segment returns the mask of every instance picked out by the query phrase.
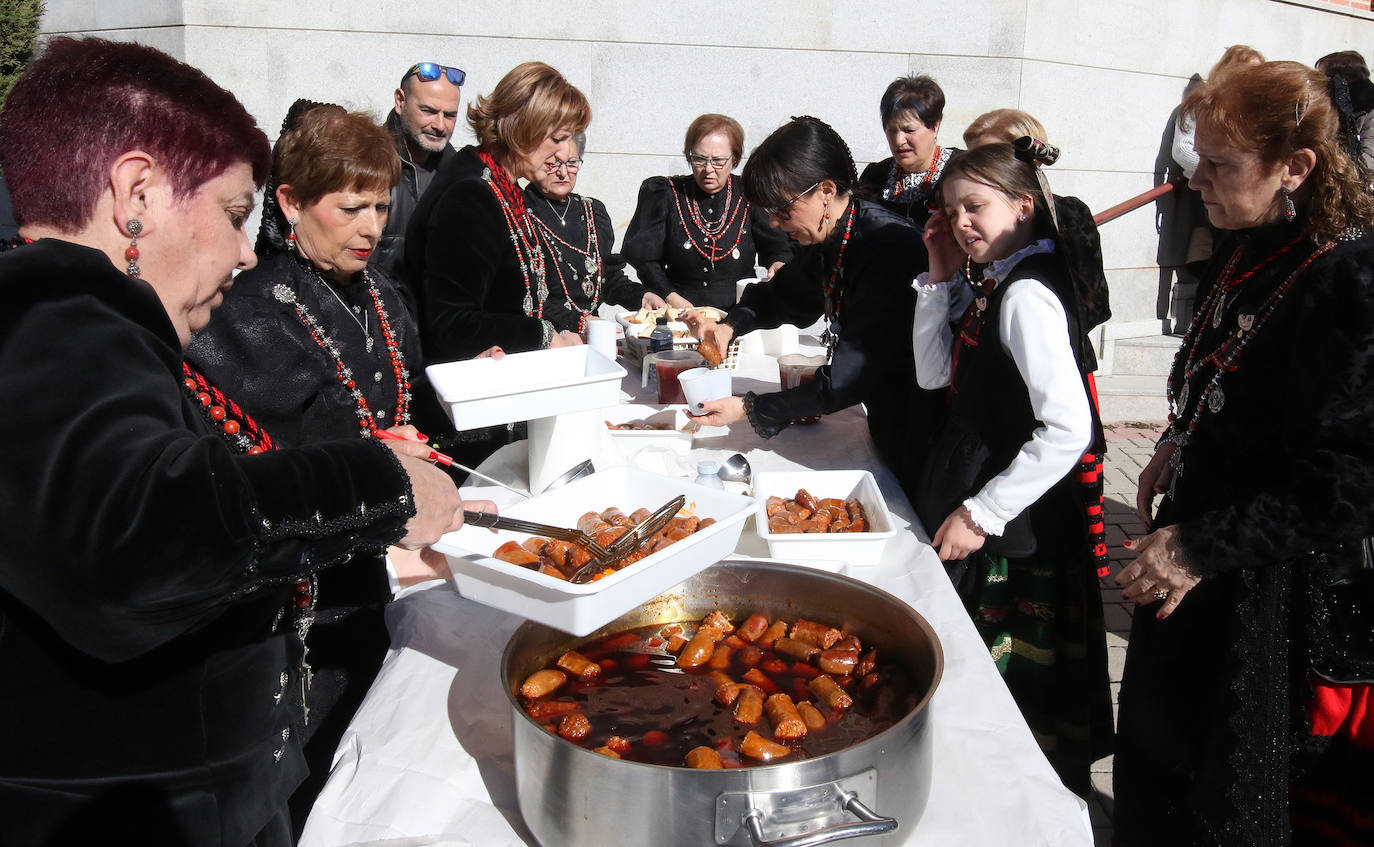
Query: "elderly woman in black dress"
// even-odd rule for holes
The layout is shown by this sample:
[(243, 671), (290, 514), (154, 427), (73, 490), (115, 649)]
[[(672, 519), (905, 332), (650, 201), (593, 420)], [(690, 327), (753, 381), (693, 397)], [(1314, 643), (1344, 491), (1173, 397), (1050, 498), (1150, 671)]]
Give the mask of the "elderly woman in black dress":
[(865, 168), (858, 181), (862, 195), (912, 221), (918, 229), (923, 228), (930, 215), (929, 205), (946, 163), (957, 148), (940, 146), (937, 140), (945, 104), (945, 95), (934, 79), (925, 75), (912, 75), (898, 78), (888, 86), (880, 101), (879, 107), (882, 124), (892, 156)]
[(122, 843), (290, 845), (287, 798), (306, 773), (298, 739), (310, 660), (301, 647), (315, 615), (320, 572), (396, 543), (419, 549), (460, 524), (462, 503), (450, 479), (414, 456), (428, 453), (417, 441), (385, 445), (358, 437), (285, 450), (242, 406), (183, 360), (182, 352), (233, 284), (232, 272), (257, 262), (242, 228), (271, 163), (267, 140), (240, 103), (195, 69), (142, 45), (61, 38), (50, 41), (12, 89), (0, 117), (0, 158), (26, 245), (0, 256), (0, 285), (8, 304), (0, 319), (0, 400), (25, 414), (0, 421), (0, 436), (10, 449), (0, 479), (0, 715), (0, 842), (9, 845)]
[(771, 224), (801, 245), (798, 255), (769, 280), (749, 286), (737, 307), (721, 322), (694, 320), (696, 334), (723, 351), (736, 335), (789, 323), (806, 326), (823, 317), (828, 321), (829, 361), (818, 370), (814, 381), (782, 391), (707, 402), (703, 422), (720, 426), (744, 419), (765, 439), (778, 435), (795, 419), (834, 412), (863, 402), (867, 410), (869, 430), (879, 454), (905, 486), (912, 484), (942, 405), (941, 394), (917, 389), (910, 340), (915, 299), (910, 281), (927, 267), (927, 253), (920, 234), (910, 223), (878, 205), (854, 196), (855, 169), (848, 146), (830, 125), (811, 117), (800, 117), (777, 129), (753, 153), (742, 175), (746, 196), (769, 215)]
[(584, 95), (555, 69), (541, 62), (527, 62), (509, 71), (490, 94), (479, 97), (468, 108), (467, 117), (479, 144), (462, 148), (443, 165), (417, 206), (406, 231), (406, 276), (416, 290), (425, 355), (433, 363), (469, 358), (495, 345), (514, 353), (580, 343), (573, 314), (548, 306), (562, 294), (553, 260), (556, 244), (537, 225), (517, 180), (537, 181), (549, 163), (575, 158), (575, 136), (589, 125), (592, 111)]
[[(1374, 576), (1369, 541), (1374, 529), (1374, 291), (1374, 206), (1339, 138), (1337, 113), (1322, 73), (1293, 62), (1273, 62), (1216, 72), (1186, 97), (1181, 112), (1195, 125), (1199, 163), (1190, 185), (1200, 191), (1211, 222), (1226, 235), (1198, 292), (1198, 306), (1167, 381), (1172, 417), (1153, 459), (1139, 477), (1138, 507), (1151, 533), (1127, 544), (1139, 557), (1117, 575), (1125, 599), (1137, 602), (1122, 683), (1115, 763), (1115, 842), (1120, 845), (1374, 843), (1369, 807), (1374, 758)], [(1152, 516), (1152, 500), (1166, 495)]]
[(634, 310), (651, 305), (642, 286), (625, 275), (626, 261), (613, 251), (614, 233), (609, 215), (602, 201), (573, 192), (585, 160), (586, 133), (577, 133), (575, 155), (568, 160), (550, 159), (525, 189), (525, 201), (550, 253), (547, 258), (552, 280), (545, 312), (556, 325), (576, 325), (579, 332), (585, 332), (586, 320), (595, 318), (599, 303), (610, 303)]
[(739, 122), (722, 114), (702, 114), (688, 126), (683, 151), (691, 170), (690, 176), (651, 177), (642, 184), (636, 210), (627, 230), (622, 252), (647, 290), (658, 298), (645, 305), (658, 308), (665, 304), (678, 308), (706, 305), (727, 309), (735, 303), (737, 281), (754, 277), (757, 262), (770, 278), (795, 252), (785, 237), (770, 228), (767, 215), (749, 202), (733, 172), (743, 154), (744, 134)]

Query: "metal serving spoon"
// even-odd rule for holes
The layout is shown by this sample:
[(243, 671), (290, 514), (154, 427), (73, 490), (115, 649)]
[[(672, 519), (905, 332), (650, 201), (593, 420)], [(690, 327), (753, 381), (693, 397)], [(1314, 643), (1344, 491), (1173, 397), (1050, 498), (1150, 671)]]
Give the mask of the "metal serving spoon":
[(752, 468), (744, 454), (736, 453), (725, 460), (718, 471), (718, 477), (724, 481), (742, 483), (749, 487), (752, 482)]

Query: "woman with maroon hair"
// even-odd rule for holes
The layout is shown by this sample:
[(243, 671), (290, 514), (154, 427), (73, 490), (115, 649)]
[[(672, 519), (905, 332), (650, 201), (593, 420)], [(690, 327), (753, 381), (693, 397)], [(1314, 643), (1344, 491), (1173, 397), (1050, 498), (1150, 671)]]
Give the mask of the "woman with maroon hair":
[(0, 425), (9, 453), (0, 476), (0, 771), (0, 844), (290, 844), (286, 799), (305, 774), (297, 739), (310, 672), (302, 641), (313, 620), (317, 571), (392, 543), (421, 548), (461, 523), (462, 502), (449, 478), (420, 460), (423, 444), (354, 439), (283, 450), (233, 401), (185, 363), (181, 353), (232, 284), (232, 271), (256, 264), (243, 228), (271, 162), (265, 137), (235, 98), (196, 70), (148, 47), (90, 39), (53, 39), (12, 89), (0, 118), (0, 157), (26, 246), (0, 256), (0, 288), (8, 306), (0, 317), (0, 400), (13, 410)]
[(1374, 763), (1374, 509), (1374, 249), (1374, 204), (1342, 142), (1326, 76), (1296, 62), (1271, 62), (1214, 73), (1184, 99), (1182, 117), (1195, 126), (1199, 164), (1189, 183), (1200, 192), (1210, 220), (1225, 236), (1198, 291), (1198, 306), (1166, 382), (1171, 414), (1157, 451), (1139, 478), (1138, 509), (1150, 534), (1125, 544), (1139, 556), (1115, 577), (1135, 610), (1122, 681), (1114, 773), (1114, 836), (1116, 845), (1372, 844), (1374, 827), (1369, 811)]

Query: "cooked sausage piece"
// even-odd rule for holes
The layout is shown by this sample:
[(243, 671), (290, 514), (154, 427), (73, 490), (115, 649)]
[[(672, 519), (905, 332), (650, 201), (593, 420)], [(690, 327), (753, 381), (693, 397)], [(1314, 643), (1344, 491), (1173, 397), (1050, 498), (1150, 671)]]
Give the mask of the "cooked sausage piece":
[(821, 712), (809, 701), (804, 701), (796, 704), (797, 709), (809, 731), (814, 732), (824, 729), (827, 725), (827, 721)]
[(785, 621), (777, 620), (757, 639), (756, 643), (763, 648), (771, 648), (778, 638), (782, 637), (787, 634), (788, 625)]
[(768, 519), (768, 532), (771, 534), (790, 534), (804, 532), (797, 522), (792, 522), (781, 516), (775, 516)]
[(819, 507), (818, 500), (805, 489), (799, 489), (794, 498), (796, 502), (808, 511), (814, 512)]
[(766, 516), (770, 518), (785, 508), (785, 502), (783, 498), (776, 496), (769, 496), (766, 501)]
[(689, 751), (685, 757), (685, 763), (689, 768), (698, 769), (723, 769), (723, 764), (720, 754), (711, 747), (699, 746)]
[(677, 665), (684, 668), (693, 668), (698, 667), (708, 661), (714, 653), (716, 643), (721, 640), (724, 634), (721, 630), (713, 627), (702, 627), (678, 655)]
[(807, 727), (792, 699), (786, 693), (777, 693), (768, 697), (763, 705), (769, 721), (774, 726), (774, 738), (780, 740), (796, 740), (804, 737), (807, 732)]
[(840, 676), (845, 676), (852, 673), (859, 660), (858, 652), (850, 650), (826, 650), (820, 652), (817, 662), (818, 668), (828, 673)]
[(774, 694), (781, 690), (776, 683), (757, 668), (753, 668), (742, 675), (742, 679), (759, 688), (766, 694)]
[(712, 671), (709, 675), (710, 680), (715, 686), (714, 699), (723, 706), (729, 706), (733, 704), (738, 696), (741, 685), (733, 680), (730, 676), (722, 671)]
[(563, 672), (555, 669), (542, 669), (532, 674), (525, 680), (520, 689), (520, 694), (527, 698), (533, 699), (546, 696), (562, 686), (568, 677)]
[(853, 705), (852, 699), (838, 686), (833, 678), (827, 675), (822, 675), (808, 682), (808, 688), (830, 708), (837, 712), (846, 710)]
[(845, 634), (842, 638), (833, 645), (830, 649), (843, 650), (852, 650), (858, 652), (862, 652), (863, 647), (861, 642), (858, 637), (851, 634)]
[(767, 628), (769, 623), (768, 618), (761, 614), (753, 614), (739, 628), (736, 634), (742, 639), (747, 642), (753, 642), (757, 640)]
[(871, 649), (861, 658), (854, 671), (855, 676), (865, 676), (876, 669), (877, 653), (877, 649)]
[(670, 652), (675, 653), (681, 649), (684, 645), (688, 643), (688, 639), (679, 632), (670, 636), (666, 644), (666, 649)]
[(620, 754), (608, 746), (603, 746), (594, 749), (593, 752), (612, 758), (618, 759), (621, 758)]
[(734, 651), (728, 644), (721, 642), (716, 645), (713, 653), (708, 662), (708, 667), (717, 670), (723, 670), (729, 668), (731, 661), (731, 656)]
[(808, 620), (799, 620), (793, 625), (790, 636), (793, 639), (816, 645), (822, 649), (829, 649), (840, 639), (842, 634), (838, 629)]
[(729, 633), (734, 632), (735, 628), (728, 618), (724, 614), (718, 610), (713, 610), (704, 617), (700, 625), (702, 627), (713, 627), (719, 629), (723, 633)]
[(790, 747), (765, 738), (751, 729), (740, 743), (739, 752), (743, 755), (760, 761), (769, 762), (788, 755), (793, 751)]
[(651, 517), (652, 513), (647, 507), (640, 507), (631, 513), (630, 517), (636, 526)]
[(567, 671), (582, 680), (588, 680), (596, 678), (601, 672), (601, 667), (575, 651), (570, 650), (561, 656), (556, 663), (558, 667)]
[(585, 513), (578, 519), (577, 528), (584, 533), (590, 536), (594, 536), (597, 532), (601, 532), (610, 528), (609, 524), (601, 518), (600, 514), (590, 511)]
[(751, 726), (756, 724), (761, 716), (764, 700), (764, 692), (754, 685), (742, 685), (734, 705), (734, 722)]
[(614, 751), (621, 754), (629, 752), (631, 746), (628, 740), (618, 735), (607, 739), (605, 746)]
[(739, 650), (735, 656), (736, 659), (740, 665), (746, 668), (752, 668), (757, 666), (761, 662), (763, 655), (762, 650), (757, 646), (750, 644)]
[(548, 539), (538, 536), (532, 536), (521, 542), (521, 546), (529, 552), (537, 556), (541, 555), (548, 543)]
[(613, 526), (618, 526), (630, 528), (634, 526), (635, 522), (628, 516), (624, 514), (622, 510), (615, 506), (611, 506), (601, 512), (600, 518)]
[(542, 721), (581, 710), (581, 704), (573, 701), (537, 700), (525, 704), (525, 711), (533, 720)]
[(820, 648), (813, 644), (793, 638), (784, 637), (776, 640), (773, 645), (773, 649), (778, 653), (789, 657), (805, 661), (810, 659), (814, 655), (820, 652)]
[(537, 568), (540, 562), (538, 555), (530, 552), (519, 543), (515, 541), (508, 541), (500, 546), (493, 552), (492, 557), (505, 562), (526, 567)]
[(561, 569), (557, 567), (550, 561), (542, 558), (538, 567), (537, 572), (553, 578), (566, 581), (568, 577)]
[(559, 722), (557, 731), (560, 736), (571, 741), (579, 741), (585, 738), (591, 732), (591, 724), (587, 717), (580, 713), (573, 713), (565, 716)]

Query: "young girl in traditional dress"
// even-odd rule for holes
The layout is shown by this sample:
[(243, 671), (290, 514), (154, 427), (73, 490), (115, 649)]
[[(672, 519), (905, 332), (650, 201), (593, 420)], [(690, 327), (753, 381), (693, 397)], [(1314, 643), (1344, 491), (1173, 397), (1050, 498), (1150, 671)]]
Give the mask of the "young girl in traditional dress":
[(1037, 740), (1069, 789), (1087, 795), (1091, 762), (1110, 753), (1112, 727), (1102, 607), (1083, 504), (1075, 476), (1083, 452), (1100, 441), (1100, 425), (1090, 403), (1079, 362), (1083, 335), (1078, 329), (1088, 288), (1077, 284), (1067, 266), (1036, 158), (1046, 159), (1044, 145), (997, 143), (962, 152), (950, 160), (941, 184), (942, 204), (924, 230), (932, 271), (918, 277), (913, 339), (918, 382), (925, 389), (949, 386), (949, 417), (918, 482), (917, 510)]

